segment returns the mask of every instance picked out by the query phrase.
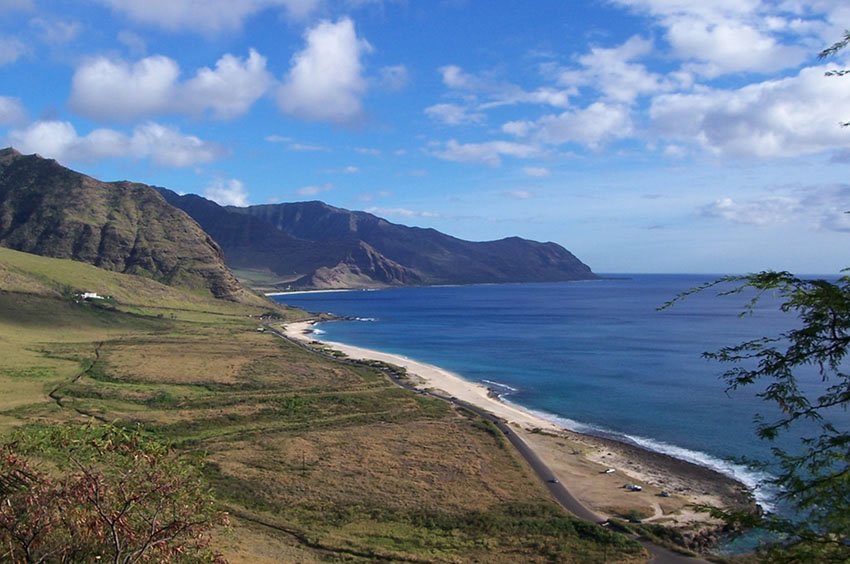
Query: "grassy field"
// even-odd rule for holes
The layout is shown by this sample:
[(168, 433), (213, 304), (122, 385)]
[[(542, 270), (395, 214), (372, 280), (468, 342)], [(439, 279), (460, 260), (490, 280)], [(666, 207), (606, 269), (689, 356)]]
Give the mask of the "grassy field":
[[(454, 410), (445, 402), (399, 389), (375, 369), (326, 360), (258, 329), (257, 318), (268, 308), (216, 302), (82, 265), (15, 254), (0, 250), (0, 433), (22, 423), (98, 419), (129, 426), (140, 425), (199, 460), (220, 501), (233, 517), (233, 530), (219, 534), (217, 544), (231, 562), (394, 561), (429, 562), (570, 562), (643, 561), (644, 549), (621, 536), (570, 518), (555, 505), (518, 456), (474, 418)], [(62, 289), (66, 285), (116, 296), (115, 310), (72, 302)], [(274, 315), (296, 318), (299, 313), (276, 309)]]

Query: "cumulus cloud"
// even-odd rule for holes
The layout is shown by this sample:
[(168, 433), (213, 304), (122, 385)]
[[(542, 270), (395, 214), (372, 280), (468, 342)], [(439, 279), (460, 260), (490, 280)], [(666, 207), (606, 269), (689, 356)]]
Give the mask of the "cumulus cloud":
[(247, 58), (243, 61), (229, 54), (224, 55), (216, 64), (215, 69), (203, 68), (198, 71), (195, 77), (184, 85), (183, 99), (185, 104), (204, 107), (204, 101), (215, 117), (225, 119), (236, 117), (245, 113), (268, 89), (274, 80), (266, 69), (266, 58), (251, 48)]
[(325, 21), (308, 30), (305, 35), (306, 47), (293, 56), (291, 67), (278, 92), (278, 105), (284, 113), (310, 121), (325, 121), (341, 124), (354, 122), (362, 116), (362, 99), (367, 89), (367, 82), (363, 75), (362, 56), (372, 50), (371, 46), (364, 40), (357, 37), (353, 20), (344, 17), (335, 23)]
[(168, 110), (173, 103), (173, 95), (180, 72), (178, 64), (172, 59), (162, 56), (152, 56), (131, 64), (121, 61), (114, 61), (104, 57), (99, 57), (84, 64), (76, 70), (73, 77), (70, 103), (72, 108), (84, 115), (104, 119), (133, 119), (141, 116), (158, 114)]
[(689, 63), (688, 68), (704, 76), (715, 77), (729, 73), (746, 72), (764, 73), (794, 67), (803, 61), (809, 51), (799, 45), (785, 45), (781, 33), (790, 31), (807, 35), (811, 32), (802, 25), (802, 11), (790, 21), (786, 17), (794, 2), (766, 3), (761, 0), (718, 0), (710, 2), (690, 2), (686, 0), (612, 0), (616, 3), (655, 17), (665, 30), (665, 36), (676, 57)]
[(292, 19), (304, 19), (314, 12), (321, 4), (321, 0), (122, 0), (98, 0), (103, 4), (124, 15), (135, 22), (151, 25), (171, 31), (186, 30), (210, 34), (240, 29), (246, 19), (270, 7), (281, 7)]
[(428, 117), (438, 122), (449, 125), (474, 124), (478, 124), (482, 123), (486, 120), (486, 116), (482, 113), (473, 111), (465, 107), (455, 104), (443, 103), (427, 107), (424, 111)]
[(150, 160), (159, 165), (175, 167), (184, 167), (212, 161), (222, 154), (220, 148), (197, 137), (184, 134), (177, 129), (150, 122), (137, 126), (130, 135), (111, 129), (97, 129), (81, 137), (71, 123), (60, 121), (38, 121), (23, 129), (13, 130), (9, 135), (10, 142), (24, 153), (36, 153), (63, 161), (94, 161), (110, 158), (126, 157)]
[(736, 90), (703, 89), (690, 93), (661, 95), (652, 101), (650, 117), (655, 128), (662, 137), (687, 142), (695, 141), (704, 148), (718, 155), (760, 157), (788, 157), (847, 147), (848, 131), (839, 127), (839, 121), (850, 114), (850, 90), (843, 81), (823, 78), (824, 72), (833, 66), (805, 68), (796, 76), (752, 84)]
[(592, 149), (597, 149), (606, 143), (631, 136), (634, 130), (629, 109), (622, 105), (596, 102), (585, 108), (569, 110), (557, 115), (548, 115), (531, 122), (509, 122), (503, 126), (503, 131), (543, 144), (556, 145), (575, 143), (586, 146)]
[(270, 88), (273, 79), (266, 69), (266, 59), (252, 48), (244, 60), (227, 53), (218, 60), (214, 69), (205, 67), (198, 70), (193, 78), (184, 82), (179, 81), (180, 67), (174, 60), (163, 56), (151, 56), (132, 63), (100, 57), (87, 61), (76, 70), (72, 80), (71, 107), (82, 114), (92, 118), (126, 120), (169, 113), (183, 113), (198, 114), (209, 112), (217, 119), (230, 119), (243, 114), (249, 110), (252, 104)]
[(444, 160), (459, 162), (481, 163), (493, 166), (500, 166), (503, 157), (524, 158), (533, 158), (538, 157), (544, 152), (537, 146), (528, 144), (505, 141), (493, 141), (478, 143), (470, 143), (462, 144), (453, 139), (431, 151), (436, 156)]
[(0, 65), (10, 64), (16, 61), (28, 52), (28, 48), (23, 42), (16, 38), (12, 37), (0, 37)]
[(607, 100), (623, 103), (630, 103), (640, 96), (669, 90), (675, 86), (688, 81), (687, 75), (672, 75), (672, 77), (663, 77), (657, 73), (651, 72), (643, 65), (633, 61), (652, 53), (653, 45), (652, 41), (636, 36), (616, 48), (592, 48), (590, 53), (582, 56), (577, 59), (582, 68), (561, 70), (557, 74), (557, 82), (563, 86), (574, 87), (590, 87), (600, 91)]
[(703, 217), (718, 218), (735, 223), (762, 226), (782, 224), (790, 222), (808, 224), (810, 228), (838, 231), (850, 231), (850, 185), (824, 185), (801, 188), (785, 194), (764, 196), (741, 201), (730, 197), (720, 199), (701, 208), (699, 212)]
[(681, 59), (696, 61), (688, 67), (703, 76), (712, 77), (744, 71), (766, 73), (797, 66), (809, 55), (808, 50), (801, 46), (793, 46), (785, 45), (768, 34), (748, 24), (732, 21), (713, 23), (692, 19), (684, 19), (671, 22), (667, 34), (667, 39)]
[(13, 125), (22, 122), (25, 117), (25, 112), (23, 107), (19, 100), (16, 98), (0, 96), (0, 125)]
[(702, 214), (706, 217), (715, 217), (738, 223), (756, 225), (763, 225), (787, 222), (795, 213), (799, 206), (799, 202), (793, 198), (781, 197), (770, 197), (759, 200), (739, 201), (727, 197), (716, 201), (702, 208)]
[(214, 201), (221, 205), (230, 205), (243, 207), (248, 205), (248, 195), (243, 183), (236, 179), (229, 179), (217, 178), (204, 189), (204, 196), (209, 199)]

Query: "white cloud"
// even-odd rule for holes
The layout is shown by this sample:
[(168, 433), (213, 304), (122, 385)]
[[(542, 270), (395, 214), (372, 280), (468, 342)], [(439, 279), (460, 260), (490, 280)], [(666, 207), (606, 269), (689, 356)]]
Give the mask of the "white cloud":
[(769, 35), (748, 24), (733, 21), (714, 23), (691, 19), (685, 19), (671, 22), (666, 37), (680, 58), (696, 62), (688, 67), (703, 76), (714, 77), (726, 74), (745, 71), (767, 73), (797, 66), (810, 54), (803, 46), (792, 46), (784, 45)]
[(147, 44), (143, 37), (136, 33), (126, 30), (122, 30), (116, 36), (117, 40), (126, 47), (131, 54), (137, 56), (145, 54), (147, 50)]
[(438, 70), (442, 77), (444, 85), (452, 89), (467, 90), (483, 90), (488, 88), (487, 82), (473, 75), (466, 73), (458, 65), (449, 65), (438, 68)]
[(85, 63), (76, 70), (73, 77), (70, 103), (72, 108), (84, 115), (104, 119), (129, 119), (162, 113), (173, 106), (176, 85), (180, 72), (178, 64), (172, 59), (162, 56), (152, 56), (131, 64), (100, 57)]
[(53, 19), (33, 18), (29, 23), (37, 32), (42, 40), (47, 43), (57, 45), (67, 43), (75, 39), (79, 34), (82, 28), (78, 22), (74, 21), (66, 21)]
[(357, 153), (368, 156), (381, 156), (382, 152), (380, 149), (367, 147), (358, 147), (353, 150)]
[(248, 195), (243, 183), (236, 179), (229, 179), (217, 178), (204, 189), (204, 196), (209, 199), (214, 201), (221, 205), (230, 205), (243, 207), (248, 205)]
[[(470, 93), (467, 97), (473, 102), (477, 103), (477, 109), (484, 110), (503, 106), (521, 104), (549, 105), (555, 107), (569, 107), (569, 96), (575, 92), (574, 88), (562, 89), (544, 87), (529, 91), (511, 83), (495, 80), (487, 76), (479, 76), (468, 73), (456, 65), (448, 65), (438, 69), (446, 86), (450, 89)], [(478, 95), (484, 96), (486, 101), (478, 103)]]
[(330, 152), (330, 149), (320, 145), (308, 144), (293, 142), (288, 145), (287, 148), (292, 151), (299, 152)]
[(795, 213), (799, 206), (799, 202), (792, 198), (774, 197), (741, 202), (727, 197), (716, 201), (700, 210), (705, 217), (716, 217), (737, 223), (756, 225), (766, 225), (787, 222)]
[(515, 190), (513, 191), (503, 192), (502, 195), (509, 198), (523, 200), (534, 198), (534, 194), (532, 192), (525, 190)]
[(619, 139), (627, 138), (633, 134), (633, 126), (628, 108), (621, 105), (596, 102), (585, 108), (566, 111), (558, 115), (547, 115), (533, 122), (511, 122), (503, 126), (503, 130), (521, 137), (527, 137), (537, 143), (553, 145), (561, 145), (567, 143), (575, 143), (595, 149), (606, 143)]
[(210, 34), (240, 29), (246, 19), (270, 7), (282, 7), (292, 19), (305, 19), (319, 7), (321, 0), (140, 0), (98, 0), (103, 4), (137, 22), (152, 25), (172, 31), (188, 30)]
[(437, 213), (426, 211), (418, 211), (405, 208), (392, 208), (372, 207), (365, 210), (369, 213), (380, 216), (384, 216), (410, 218), (434, 218), (441, 217)]
[(694, 2), (690, 0), (611, 0), (615, 3), (657, 16), (672, 17), (681, 17), (685, 16), (696, 17), (711, 20), (733, 16), (744, 16), (754, 13), (762, 4), (762, 0), (713, 0), (709, 2)]
[(247, 58), (243, 61), (229, 54), (224, 55), (216, 64), (215, 69), (203, 68), (198, 71), (195, 77), (186, 83), (183, 88), (184, 103), (188, 105), (184, 110), (189, 111), (193, 107), (209, 108), (216, 118), (229, 119), (244, 114), (271, 86), (273, 79), (266, 69), (266, 58), (251, 48)]
[(649, 114), (656, 130), (664, 138), (697, 143), (705, 149), (718, 155), (760, 157), (768, 158), (794, 156), (844, 148), (850, 139), (850, 132), (838, 126), (840, 121), (850, 116), (850, 88), (840, 79), (829, 79), (822, 75), (832, 66), (803, 68), (797, 76), (751, 84), (736, 90), (716, 90), (702, 89), (693, 93), (661, 95), (653, 101)]
[(221, 153), (221, 149), (192, 135), (186, 135), (175, 129), (151, 122), (136, 126), (131, 135), (111, 129), (97, 129), (84, 136), (79, 136), (72, 123), (57, 121), (38, 121), (24, 129), (14, 130), (8, 134), (13, 146), (25, 153), (38, 153), (46, 157), (64, 161), (95, 161), (104, 159), (125, 157), (141, 159), (147, 158), (160, 166), (184, 167), (215, 160)]
[(698, 212), (704, 217), (719, 218), (736, 223), (760, 226), (794, 223), (806, 225), (812, 229), (822, 229), (836, 231), (850, 231), (850, 189), (850, 185), (821, 185), (796, 189), (788, 193), (779, 195), (772, 194), (743, 201), (736, 200), (730, 197), (723, 198), (701, 208)]
[(288, 143), (294, 140), (290, 137), (274, 134), (264, 137), (265, 141), (272, 143)]
[(25, 111), (20, 101), (16, 98), (0, 96), (0, 125), (13, 125), (22, 122), (25, 117)]
[(402, 65), (394, 65), (392, 66), (386, 66), (381, 68), (379, 74), (380, 75), (379, 82), (382, 87), (390, 91), (397, 91), (403, 89), (409, 84), (410, 80), (409, 72), (406, 66)]
[(826, 213), (825, 213), (820, 224), (822, 228), (833, 231), (850, 232), (850, 212), (839, 210), (832, 210)]
[(527, 175), (531, 177), (541, 178), (550, 176), (551, 172), (548, 168), (542, 167), (533, 167), (529, 166), (523, 168), (523, 172)]
[(27, 46), (22, 42), (16, 38), (12, 37), (0, 37), (0, 65), (10, 64), (16, 61), (21, 57), (28, 52)]
[(321, 185), (312, 185), (303, 187), (296, 190), (296, 193), (301, 196), (313, 196), (317, 195), (321, 193), (327, 192), (333, 189), (333, 184), (328, 183)]
[(500, 166), (502, 157), (527, 158), (539, 157), (543, 153), (540, 148), (534, 145), (504, 141), (494, 141), (479, 143), (470, 143), (462, 144), (453, 139), (446, 142), (443, 146), (433, 150), (433, 154), (439, 158), (450, 161), (480, 163), (492, 166)]
[(246, 113), (255, 101), (269, 89), (274, 80), (266, 69), (266, 58), (252, 49), (244, 60), (227, 53), (218, 60), (214, 69), (205, 67), (198, 70), (193, 78), (185, 82), (179, 82), (180, 68), (174, 60), (163, 56), (152, 56), (133, 63), (99, 57), (83, 64), (76, 70), (72, 80), (71, 107), (84, 115), (100, 119), (130, 120), (134, 118), (172, 113), (201, 114), (208, 111), (217, 119), (230, 119)]
[(680, 59), (689, 62), (688, 68), (704, 76), (715, 77), (729, 73), (746, 72), (766, 73), (796, 66), (809, 54), (809, 49), (797, 45), (785, 45), (783, 33), (790, 32), (809, 37), (815, 27), (824, 27), (818, 18), (811, 18), (812, 12), (824, 12), (824, 6), (815, 7), (810, 2), (807, 10), (801, 10), (789, 19), (788, 10), (793, 2), (765, 2), (761, 0), (715, 0), (711, 2), (693, 2), (686, 0), (614, 0), (614, 2), (657, 18), (674, 53)]
[(455, 104), (445, 103), (428, 106), (424, 111), (427, 116), (434, 120), (448, 125), (477, 124), (483, 123), (487, 118), (483, 113), (471, 111), (467, 108)]
[(362, 114), (362, 98), (367, 89), (367, 82), (363, 76), (361, 56), (371, 51), (369, 43), (357, 37), (353, 21), (344, 17), (335, 23), (323, 21), (305, 33), (306, 47), (293, 56), (291, 68), (278, 92), (278, 105), (283, 112), (308, 121), (327, 121), (338, 124), (355, 122)]
[(590, 87), (600, 91), (606, 99), (616, 102), (631, 103), (639, 96), (669, 90), (674, 86), (675, 82), (647, 70), (646, 66), (632, 62), (653, 52), (653, 42), (635, 35), (617, 48), (592, 48), (590, 53), (579, 57), (578, 61), (583, 68), (559, 71), (557, 78), (559, 85), (571, 87)]
[(664, 156), (671, 158), (677, 159), (685, 157), (687, 154), (687, 150), (683, 147), (673, 144), (665, 146), (662, 152)]

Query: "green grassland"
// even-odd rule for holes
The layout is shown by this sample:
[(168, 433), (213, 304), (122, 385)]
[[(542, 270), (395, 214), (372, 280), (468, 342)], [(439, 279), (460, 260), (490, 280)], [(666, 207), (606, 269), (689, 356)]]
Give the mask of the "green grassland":
[[(216, 537), (217, 546), (231, 562), (333, 561), (488, 562), (588, 562), (645, 560), (644, 549), (620, 535), (574, 520), (555, 505), (518, 456), (471, 415), (455, 411), (445, 402), (402, 390), (373, 368), (325, 359), (266, 332), (257, 332), (259, 314), (294, 319), (303, 314), (266, 304), (250, 305), (216, 301), (136, 277), (106, 272), (87, 265), (0, 250), (0, 434), (25, 423), (48, 424), (96, 419), (128, 426), (140, 425), (200, 462), (220, 502), (232, 517), (233, 529)], [(68, 287), (111, 295), (116, 302), (106, 308), (69, 299)]]

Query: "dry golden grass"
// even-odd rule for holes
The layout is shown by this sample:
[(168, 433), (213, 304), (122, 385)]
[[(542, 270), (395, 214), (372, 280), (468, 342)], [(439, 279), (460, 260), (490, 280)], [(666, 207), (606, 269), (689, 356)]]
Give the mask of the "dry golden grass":
[(265, 485), (260, 494), (272, 505), (280, 507), (298, 507), (321, 512), (329, 506), (368, 505), (392, 511), (442, 511), (453, 513), (489, 510), (505, 501), (523, 502), (544, 500), (546, 494), (507, 450), (499, 448), (492, 436), (472, 427), (466, 419), (452, 417), (439, 420), (357, 426), (298, 434), (256, 437), (216, 447), (210, 459), (217, 464), (225, 475)]
[[(256, 332), (256, 321), (243, 311), (210, 314), (202, 318), (141, 316), (80, 306), (58, 299), (0, 292), (0, 387), (0, 429), (23, 422), (77, 419), (89, 414), (124, 425), (142, 423), (148, 431), (171, 440), (186, 453), (210, 461), (205, 473), (223, 502), (243, 514), (256, 516), (273, 526), (252, 525), (236, 516), (233, 536), (220, 537), (226, 554), (236, 562), (312, 562), (315, 558), (363, 561), (408, 559), (440, 562), (591, 561), (600, 559), (606, 549), (622, 558), (640, 558), (642, 550), (605, 531), (580, 525), (565, 516), (517, 458), (483, 427), (453, 411), (447, 403), (401, 390), (374, 369), (325, 360), (267, 333)], [(58, 404), (47, 396), (51, 389), (62, 399)]]

